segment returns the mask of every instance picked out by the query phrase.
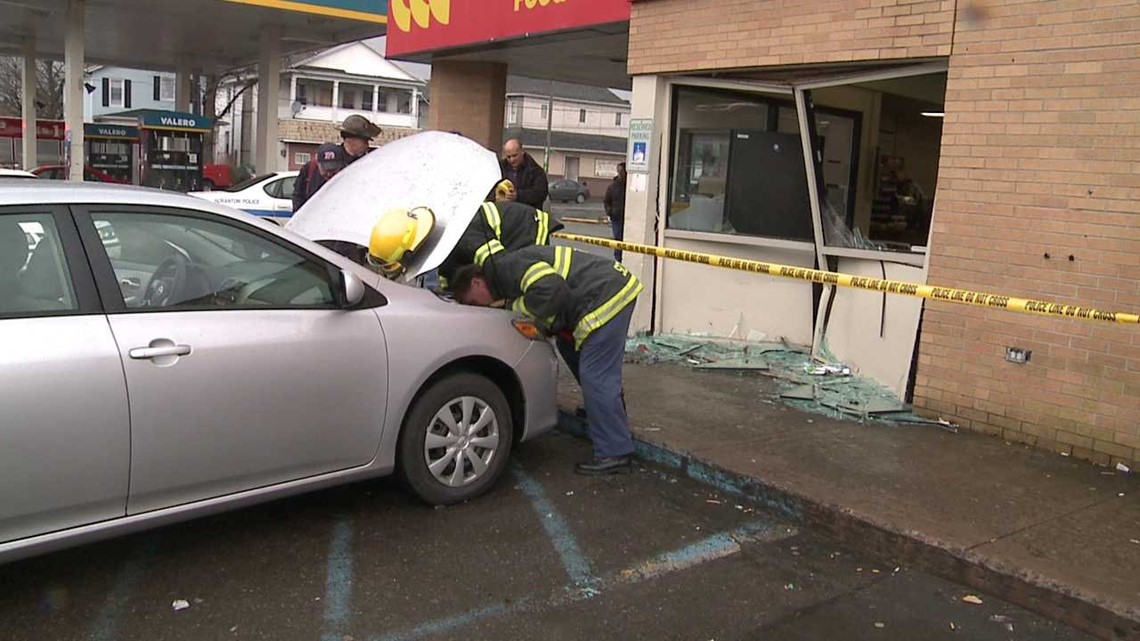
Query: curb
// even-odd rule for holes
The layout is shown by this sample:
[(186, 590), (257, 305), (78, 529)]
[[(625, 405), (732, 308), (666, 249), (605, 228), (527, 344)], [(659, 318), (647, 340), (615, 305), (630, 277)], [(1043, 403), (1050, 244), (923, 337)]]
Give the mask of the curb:
[[(820, 528), (841, 543), (885, 557), (960, 584), (991, 594), (1016, 605), (1108, 641), (1140, 641), (1140, 611), (1102, 598), (1042, 576), (1032, 574), (967, 549), (963, 549), (914, 531), (904, 530), (839, 505), (822, 502), (773, 482), (739, 474), (698, 459), (686, 452), (677, 452), (634, 436), (637, 457), (678, 471), (694, 480), (759, 504), (808, 525)], [(559, 430), (586, 439), (586, 422), (560, 410)]]

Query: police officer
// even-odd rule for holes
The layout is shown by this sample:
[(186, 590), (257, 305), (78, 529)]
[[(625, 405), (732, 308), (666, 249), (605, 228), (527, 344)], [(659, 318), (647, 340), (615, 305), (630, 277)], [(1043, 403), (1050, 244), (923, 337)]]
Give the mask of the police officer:
[[(362, 116), (354, 114), (345, 119), (341, 126), (342, 143), (338, 145), (341, 149), (345, 166), (350, 164), (370, 151), (370, 142), (381, 133), (381, 129)], [(318, 152), (318, 157), (311, 160), (299, 173), (294, 183), (292, 198), (294, 212), (300, 209), (303, 204), (325, 184), (328, 180), (321, 171), (318, 163), (320, 159)]]
[(549, 213), (520, 202), (485, 202), (460, 239), (455, 248), (439, 267), (440, 284), (445, 290), (458, 268), (468, 264), (482, 266), (489, 256), (504, 251), (511, 251), (531, 246), (549, 244), (551, 234), (564, 228), (563, 224)]
[(472, 264), (459, 269), (451, 286), (457, 301), (465, 304), (484, 306), (504, 305), (531, 318), (548, 333), (555, 336), (558, 349), (581, 387), (585, 402), (589, 435), (594, 445), (594, 458), (576, 465), (576, 470), (583, 474), (625, 473), (631, 470), (632, 440), (622, 396), (622, 367), (626, 338), (637, 298), (643, 287), (639, 280), (618, 262), (566, 247), (535, 246), (515, 251), (493, 254), (480, 266)]

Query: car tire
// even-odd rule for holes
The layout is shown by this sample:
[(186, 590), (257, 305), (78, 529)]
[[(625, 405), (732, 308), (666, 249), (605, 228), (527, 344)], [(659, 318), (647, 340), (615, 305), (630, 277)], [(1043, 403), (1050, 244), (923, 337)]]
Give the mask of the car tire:
[(583, 204), (586, 200), (586, 196), (580, 193), (576, 195), (575, 201), (579, 204)]
[[(486, 492), (503, 473), (512, 444), (513, 428), (510, 407), (502, 391), (489, 379), (473, 373), (456, 373), (436, 381), (416, 399), (404, 422), (399, 439), (397, 466), (404, 481), (419, 498), (432, 505), (448, 505), (472, 499)], [(461, 471), (457, 465), (457, 461), (464, 465)], [(492, 413), (483, 421), (486, 412)]]

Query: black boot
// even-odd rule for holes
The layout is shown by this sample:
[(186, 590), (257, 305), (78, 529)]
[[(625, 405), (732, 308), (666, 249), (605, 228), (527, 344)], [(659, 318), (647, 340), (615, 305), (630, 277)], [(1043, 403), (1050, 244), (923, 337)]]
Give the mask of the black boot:
[(603, 457), (594, 457), (589, 460), (576, 465), (576, 473), (587, 475), (620, 474), (632, 472), (632, 456), (626, 454), (625, 456)]

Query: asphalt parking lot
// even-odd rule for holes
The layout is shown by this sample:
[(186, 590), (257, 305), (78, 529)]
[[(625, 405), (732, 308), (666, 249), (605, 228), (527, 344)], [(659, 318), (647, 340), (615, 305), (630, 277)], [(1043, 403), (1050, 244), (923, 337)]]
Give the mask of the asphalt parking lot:
[(572, 463), (589, 455), (588, 442), (559, 432), (517, 449), (510, 474), (490, 494), (468, 504), (439, 509), (424, 507), (391, 480), (365, 482), (0, 566), (0, 640), (171, 640), (236, 639), (371, 641), (418, 639), (942, 639), (1081, 639), (1086, 637), (984, 594), (980, 606), (962, 601), (968, 589), (836, 546), (825, 537), (650, 464), (627, 476), (583, 477), (573, 474)]

